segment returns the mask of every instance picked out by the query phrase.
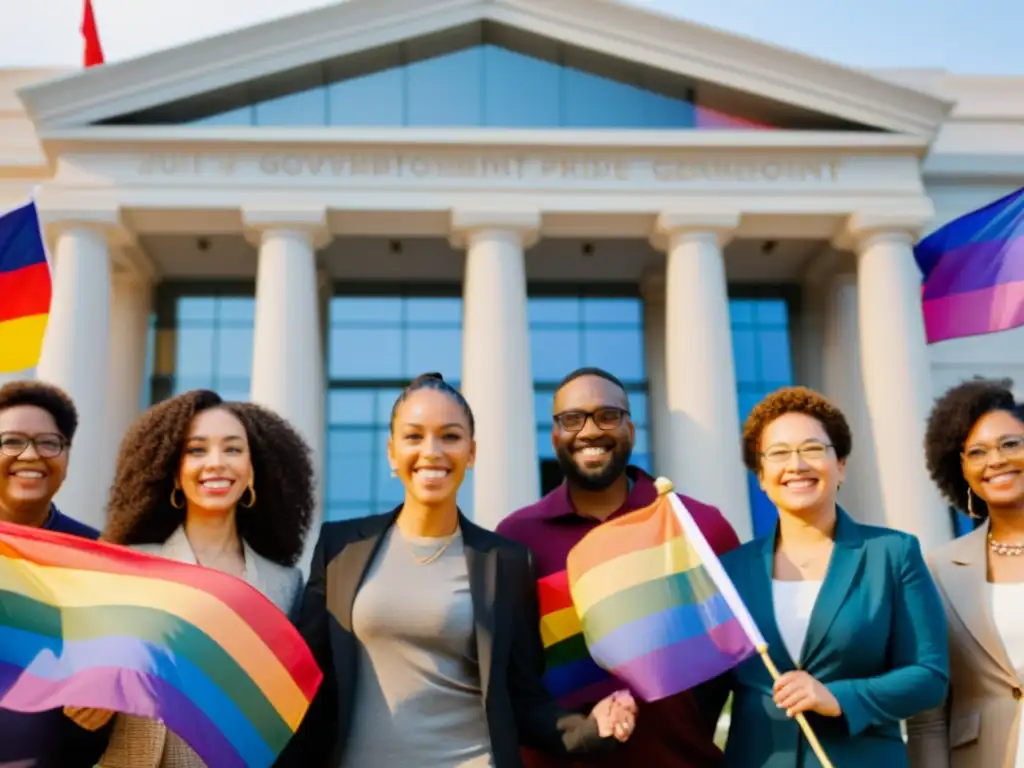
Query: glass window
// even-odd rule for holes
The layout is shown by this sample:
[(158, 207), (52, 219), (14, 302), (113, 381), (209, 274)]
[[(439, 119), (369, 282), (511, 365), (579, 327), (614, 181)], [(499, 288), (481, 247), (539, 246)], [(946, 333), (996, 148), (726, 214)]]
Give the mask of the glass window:
[(398, 379), (403, 376), (402, 353), (402, 332), (400, 328), (345, 327), (341, 328), (331, 327), (329, 341), (330, 379)]
[(579, 329), (565, 330), (537, 328), (531, 331), (530, 343), (532, 372), (535, 381), (558, 381), (568, 373), (583, 364), (580, 346), (580, 333)]
[(402, 318), (403, 300), (398, 297), (338, 297), (331, 299), (329, 311), (331, 325), (350, 323), (369, 323), (373, 322), (388, 323), (400, 323)]
[(327, 121), (326, 110), (327, 94), (323, 86), (279, 97), (256, 105), (255, 112), (256, 124), (262, 126), (324, 126)]
[(611, 372), (624, 381), (642, 381), (645, 377), (643, 329), (639, 327), (628, 329), (606, 328), (587, 328), (583, 333), (583, 365), (603, 368)]
[(597, 298), (589, 298), (581, 302), (582, 307), (582, 322), (586, 324), (604, 324), (627, 325), (641, 327), (643, 322), (643, 303), (635, 298), (613, 298), (609, 299)]
[(176, 375), (193, 378), (206, 376), (212, 379), (214, 367), (214, 355), (216, 335), (215, 327), (211, 322), (211, 326), (197, 327), (179, 327), (176, 336)]
[(462, 299), (457, 297), (447, 298), (431, 297), (429, 298), (409, 298), (405, 300), (406, 321), (410, 323), (434, 323), (461, 327), (462, 317)]
[(461, 357), (462, 333), (461, 328), (444, 329), (440, 328), (409, 328), (406, 333), (406, 364), (404, 373), (407, 377), (412, 378), (422, 373), (434, 371), (441, 373), (445, 380), (451, 382), (461, 380), (462, 361)]
[(333, 389), (327, 393), (327, 401), (328, 423), (332, 425), (370, 425), (375, 423), (375, 410), (376, 394), (373, 390)]
[(213, 297), (183, 297), (177, 301), (176, 315), (178, 322), (188, 322), (192, 321), (213, 323), (217, 315), (217, 299)]
[(230, 378), (247, 377), (251, 376), (254, 338), (254, 330), (252, 326), (240, 328), (223, 327), (218, 330), (215, 366), (215, 374), (218, 378), (225, 377)]
[[(539, 128), (652, 128), (675, 129), (716, 128), (762, 128), (766, 126), (694, 106), (690, 85), (680, 83), (677, 93), (661, 93), (575, 68), (492, 45), (462, 49), (276, 98), (193, 121), (205, 125), (242, 125), (431, 126), (481, 126)], [(573, 55), (564, 47), (557, 56)]]
[(557, 298), (539, 297), (528, 299), (528, 320), (531, 326), (546, 324), (577, 325), (581, 319), (581, 303), (579, 298)]

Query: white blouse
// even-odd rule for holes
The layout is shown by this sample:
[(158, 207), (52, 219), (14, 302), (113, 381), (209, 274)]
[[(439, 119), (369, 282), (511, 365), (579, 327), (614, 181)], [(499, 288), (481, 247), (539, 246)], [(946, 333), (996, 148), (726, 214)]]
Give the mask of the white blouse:
[(802, 650), (812, 612), (822, 586), (823, 580), (783, 581), (772, 579), (773, 599), (776, 622), (783, 641), (793, 662), (799, 665)]
[[(1024, 611), (1020, 610), (1024, 602), (1024, 583), (987, 583), (987, 598), (996, 630), (1001, 639), (1012, 665), (1019, 676), (1024, 680)], [(1024, 727), (1019, 734), (1016, 757), (1015, 768), (1024, 768)]]

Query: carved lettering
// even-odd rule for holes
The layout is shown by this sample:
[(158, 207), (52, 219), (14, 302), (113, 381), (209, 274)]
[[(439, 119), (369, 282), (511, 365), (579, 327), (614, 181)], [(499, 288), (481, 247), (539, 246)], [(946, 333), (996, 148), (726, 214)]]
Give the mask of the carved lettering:
[(525, 155), (442, 153), (366, 153), (362, 154), (285, 152), (255, 155), (157, 154), (143, 157), (137, 173), (147, 176), (221, 176), (234, 174), (238, 169), (272, 177), (357, 179), (406, 178), (413, 180), (475, 179), (507, 182), (522, 181), (613, 184), (623, 182), (651, 182), (678, 185), (709, 183), (799, 183), (837, 183), (841, 159), (830, 157), (823, 158), (674, 156), (602, 156), (542, 154)]

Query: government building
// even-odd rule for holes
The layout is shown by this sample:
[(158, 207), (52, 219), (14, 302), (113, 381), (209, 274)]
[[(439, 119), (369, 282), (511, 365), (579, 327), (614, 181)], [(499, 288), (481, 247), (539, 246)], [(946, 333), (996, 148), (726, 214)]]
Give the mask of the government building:
[(582, 364), (605, 367), (627, 383), (637, 430), (635, 463), (672, 479), (678, 489), (720, 507), (744, 540), (769, 529), (776, 514), (740, 461), (741, 422), (754, 403), (777, 387), (797, 383), (820, 389), (844, 407), (855, 431), (855, 450), (841, 500), (856, 517), (916, 533), (927, 549), (954, 535), (964, 521), (934, 491), (923, 461), (924, 420), (936, 393), (971, 375), (1015, 376), (1024, 396), (1024, 329), (926, 346), (912, 246), (922, 234), (1024, 185), (1024, 77), (962, 76), (939, 70), (861, 70), (609, 0), (353, 0), (138, 58), (77, 71), (0, 70), (0, 210), (37, 200), (54, 269), (54, 299), (43, 357), (31, 375), (61, 385), (76, 398), (82, 421), (62, 499), (68, 512), (99, 525), (121, 435), (143, 407), (200, 386), (270, 406), (293, 422), (313, 446), (322, 472), (322, 514), (332, 520), (385, 510), (402, 498), (384, 455), (390, 408), (399, 389), (415, 374), (435, 369), (461, 387), (478, 417), (478, 463), (463, 498), (464, 510), (487, 527), (561, 482), (550, 441), (552, 392), (563, 375)]

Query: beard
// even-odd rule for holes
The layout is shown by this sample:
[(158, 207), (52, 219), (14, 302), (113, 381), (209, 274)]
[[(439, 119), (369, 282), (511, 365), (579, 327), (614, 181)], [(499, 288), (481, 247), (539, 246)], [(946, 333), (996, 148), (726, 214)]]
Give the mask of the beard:
[(611, 486), (625, 471), (631, 456), (631, 446), (617, 446), (611, 450), (611, 458), (608, 464), (602, 469), (589, 471), (582, 470), (574, 461), (572, 451), (565, 448), (559, 448), (556, 452), (556, 459), (568, 483), (582, 490), (593, 491), (601, 491)]

